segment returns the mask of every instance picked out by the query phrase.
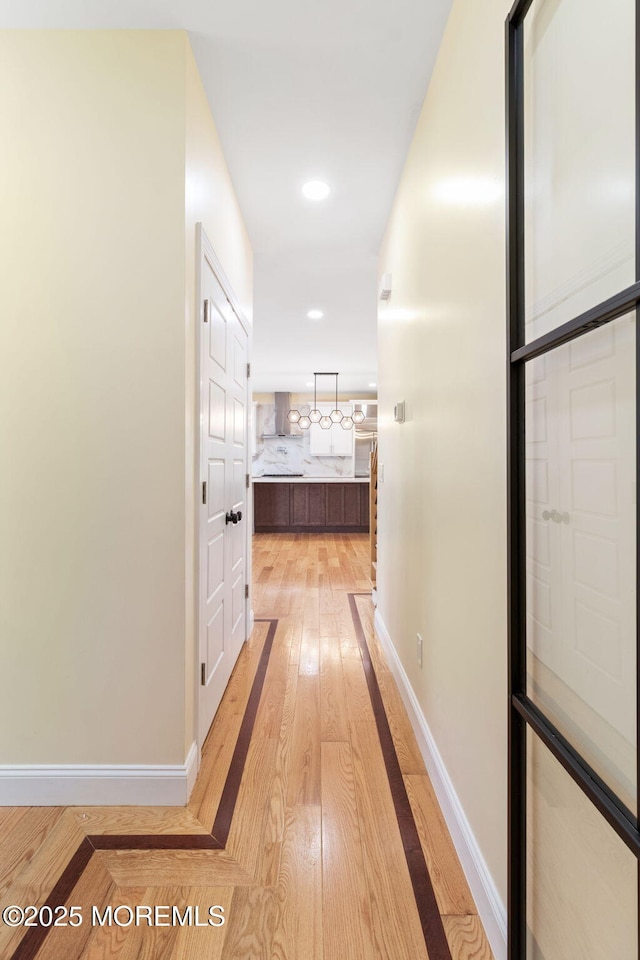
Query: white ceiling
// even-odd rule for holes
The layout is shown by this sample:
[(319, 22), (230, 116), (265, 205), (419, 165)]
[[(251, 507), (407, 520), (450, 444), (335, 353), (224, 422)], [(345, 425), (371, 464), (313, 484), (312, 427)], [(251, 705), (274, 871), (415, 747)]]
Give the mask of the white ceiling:
[[(303, 390), (315, 370), (339, 370), (341, 389), (356, 395), (376, 381), (376, 257), (392, 201), (433, 65), (452, 0), (118, 0), (0, 0), (0, 28), (181, 28), (188, 29), (254, 250), (255, 280), (253, 369), (255, 390)], [(300, 193), (304, 181), (325, 179), (333, 190), (327, 202), (309, 203)], [(311, 307), (324, 310), (322, 321), (310, 321), (305, 316)]]

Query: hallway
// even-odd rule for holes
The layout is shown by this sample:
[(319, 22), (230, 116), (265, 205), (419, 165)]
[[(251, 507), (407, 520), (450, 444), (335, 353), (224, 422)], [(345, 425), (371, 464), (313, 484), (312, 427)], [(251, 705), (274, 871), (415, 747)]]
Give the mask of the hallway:
[[(0, 955), (8, 960), (87, 960), (96, 958), (186, 960), (198, 958), (308, 960), (426, 960), (489, 960), (492, 956), (396, 688), (373, 631), (368, 577), (368, 538), (364, 535), (259, 535), (254, 538), (254, 631), (242, 652), (205, 745), (199, 777), (187, 808), (5, 808), (0, 811), (0, 898), (3, 904), (80, 906), (83, 922), (77, 927), (15, 929), (0, 926)], [(198, 908), (200, 924), (206, 924), (210, 906), (224, 907), (223, 926), (159, 925), (91, 925), (92, 906), (103, 916), (107, 905), (126, 907), (118, 917), (125, 924), (130, 906)]]

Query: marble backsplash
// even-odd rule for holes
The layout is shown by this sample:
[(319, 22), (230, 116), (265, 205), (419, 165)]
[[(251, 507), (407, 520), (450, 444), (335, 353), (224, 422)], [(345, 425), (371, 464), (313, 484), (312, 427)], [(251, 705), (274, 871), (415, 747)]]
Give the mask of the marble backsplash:
[(310, 434), (300, 430), (290, 436), (278, 437), (262, 437), (275, 431), (275, 406), (271, 404), (259, 404), (254, 407), (255, 425), (255, 449), (252, 460), (252, 476), (262, 476), (266, 474), (291, 475), (300, 475), (312, 477), (352, 477), (354, 472), (354, 464), (353, 457), (319, 457), (310, 455)]

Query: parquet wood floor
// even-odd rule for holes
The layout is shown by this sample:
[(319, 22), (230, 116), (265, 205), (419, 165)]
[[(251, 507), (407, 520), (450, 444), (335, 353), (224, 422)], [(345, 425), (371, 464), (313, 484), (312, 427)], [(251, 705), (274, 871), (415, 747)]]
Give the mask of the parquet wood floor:
[[(51, 903), (53, 897), (82, 908), (83, 926), (30, 931), (0, 925), (1, 960), (383, 960), (492, 960), (490, 950), (392, 676), (373, 632), (367, 535), (262, 535), (254, 537), (253, 602), (257, 624), (239, 659), (205, 745), (198, 781), (186, 808), (0, 808), (0, 906)], [(218, 926), (91, 926), (91, 907), (108, 907), (198, 907), (202, 923), (210, 906), (224, 907), (225, 924)]]

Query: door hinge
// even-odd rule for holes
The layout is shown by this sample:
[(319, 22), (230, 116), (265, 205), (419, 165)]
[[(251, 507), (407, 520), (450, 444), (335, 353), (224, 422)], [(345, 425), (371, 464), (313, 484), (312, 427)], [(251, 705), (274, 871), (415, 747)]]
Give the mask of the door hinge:
[(210, 306), (210, 302), (208, 298), (203, 301), (204, 303), (203, 320), (206, 324), (209, 320)]
[(207, 482), (203, 480), (202, 485), (202, 503), (205, 504), (207, 503)]
[(245, 599), (248, 599), (249, 597), (249, 585), (247, 584), (245, 584)]
[(201, 663), (201, 684), (202, 686), (206, 685), (206, 665), (203, 661), (203, 663)]
[(249, 363), (247, 363), (247, 378), (250, 378), (251, 374), (251, 364)]
[(250, 474), (247, 473), (246, 476), (246, 488), (249, 489), (250, 485)]

